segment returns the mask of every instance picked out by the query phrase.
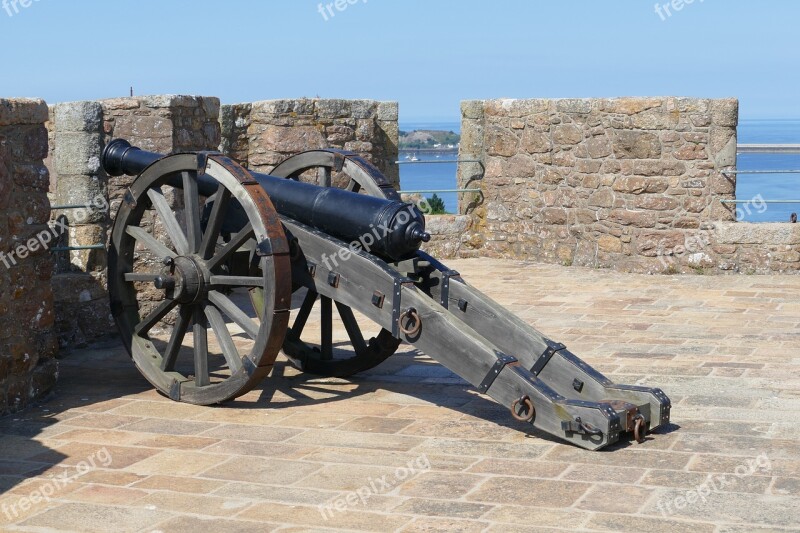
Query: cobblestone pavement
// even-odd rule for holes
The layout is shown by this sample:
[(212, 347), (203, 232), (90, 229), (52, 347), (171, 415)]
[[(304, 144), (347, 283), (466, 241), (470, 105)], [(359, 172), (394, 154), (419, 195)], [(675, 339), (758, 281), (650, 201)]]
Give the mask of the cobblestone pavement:
[(61, 378), (54, 398), (37, 408), (0, 420), (0, 524), (10, 531), (317, 531), (343, 529), (385, 531), (654, 531), (720, 532), (800, 531), (800, 276), (643, 276), (491, 260), (452, 261), (463, 277), (619, 382), (661, 386), (673, 399), (673, 426), (640, 445), (624, 444), (603, 452), (587, 452), (545, 437), (510, 418), (507, 409), (478, 394), (445, 369), (407, 346), (383, 365), (350, 381), (309, 379), (280, 364), (263, 386), (228, 406), (210, 408), (171, 403), (151, 390), (116, 342), (75, 352), (61, 360)]

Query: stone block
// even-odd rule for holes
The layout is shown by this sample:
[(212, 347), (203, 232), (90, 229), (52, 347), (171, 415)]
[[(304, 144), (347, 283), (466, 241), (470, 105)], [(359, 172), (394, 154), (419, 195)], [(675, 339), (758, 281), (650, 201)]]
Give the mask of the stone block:
[(43, 100), (37, 99), (32, 99), (19, 98), (15, 99), (0, 99), (0, 126), (4, 126), (34, 124), (42, 124), (48, 120), (48, 109), (47, 105)]
[(662, 151), (661, 142), (657, 135), (652, 133), (637, 131), (620, 131), (614, 133), (613, 140), (613, 149), (617, 158), (628, 159), (656, 159), (661, 157)]
[(739, 222), (731, 223), (721, 223), (716, 224), (716, 240), (721, 244), (749, 244), (772, 245), (800, 245), (800, 225), (796, 224), (772, 223), (760, 224)]
[(103, 122), (103, 109), (101, 103), (94, 101), (81, 101), (56, 104), (54, 107), (54, 119), (57, 133), (73, 132), (100, 133)]

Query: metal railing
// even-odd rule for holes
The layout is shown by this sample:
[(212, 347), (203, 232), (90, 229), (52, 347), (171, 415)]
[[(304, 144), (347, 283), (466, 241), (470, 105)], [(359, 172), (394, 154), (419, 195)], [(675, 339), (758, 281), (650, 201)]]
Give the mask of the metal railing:
[[(479, 195), (483, 199), (483, 193), (481, 188), (454, 188), (452, 189), (438, 189), (416, 190), (401, 190), (397, 192), (401, 194), (421, 194), (425, 195), (429, 194), (450, 193), (455, 193), (459, 194), (466, 193), (474, 193)], [(475, 163), (483, 165), (483, 161), (476, 159), (447, 159), (443, 160), (437, 159), (432, 160), (399, 160), (394, 163), (398, 165), (413, 165), (436, 164), (450, 164)]]
[[(739, 144), (737, 147), (737, 154), (800, 154), (800, 144)], [(769, 175), (792, 174), (800, 174), (800, 170), (789, 169), (785, 170), (737, 170), (731, 169), (722, 171), (722, 174), (728, 176), (751, 175)], [(760, 200), (760, 203), (767, 204), (795, 204), (800, 205), (800, 200)], [(719, 200), (723, 204), (745, 204), (753, 201), (752, 199), (748, 200)]]
[[(75, 246), (58, 246), (50, 247), (49, 251), (53, 253), (60, 252), (65, 252), (87, 250), (105, 250), (107, 246), (103, 243), (101, 244)], [(66, 204), (64, 205), (59, 205), (51, 206), (51, 211), (66, 210), (89, 209), (94, 209), (98, 206), (79, 204)], [(60, 238), (64, 235), (63, 233), (58, 237)]]
[(479, 160), (462, 160), (458, 159), (456, 160), (427, 160), (423, 161), (421, 160), (415, 161), (411, 160), (401, 161), (395, 161), (395, 164), (401, 165), (404, 164), (443, 164), (474, 163), (483, 163)]

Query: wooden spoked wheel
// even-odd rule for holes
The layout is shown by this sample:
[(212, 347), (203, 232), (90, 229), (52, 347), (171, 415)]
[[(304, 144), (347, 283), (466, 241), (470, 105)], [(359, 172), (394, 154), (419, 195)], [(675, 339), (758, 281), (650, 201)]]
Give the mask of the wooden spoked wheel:
[[(298, 290), (297, 297), (302, 299), (302, 303), (286, 336), (283, 349), (291, 364), (302, 371), (323, 376), (346, 377), (375, 367), (397, 351), (401, 341), (393, 336), (388, 330), (382, 329), (374, 336), (366, 340), (358, 320), (350, 307), (303, 288)], [(314, 150), (292, 156), (277, 166), (270, 174), (274, 176), (297, 180), (311, 181), (320, 186), (341, 188), (355, 192), (392, 200), (400, 201), (400, 196), (377, 168), (356, 154), (337, 150)], [(304, 331), (308, 320), (315, 308), (319, 314), (321, 322), (319, 341), (314, 343)], [(334, 342), (334, 309), (347, 334), (349, 342)]]
[[(291, 294), (291, 266), (286, 235), (269, 197), (246, 170), (222, 155), (182, 154), (164, 158), (146, 169), (133, 184), (120, 207), (113, 227), (108, 270), (112, 310), (127, 348), (140, 372), (160, 391), (175, 400), (205, 405), (227, 401), (250, 390), (269, 373), (287, 332)], [(220, 228), (231, 205), (241, 206), (248, 222), (225, 242), (220, 239)], [(212, 209), (205, 226), (201, 222), (201, 190), (206, 191), (214, 181), (218, 184)], [(245, 292), (257, 289), (261, 294), (259, 309), (246, 309), (252, 304)], [(245, 271), (231, 269), (233, 258), (245, 256), (249, 265)], [(169, 202), (184, 206), (174, 211)]]

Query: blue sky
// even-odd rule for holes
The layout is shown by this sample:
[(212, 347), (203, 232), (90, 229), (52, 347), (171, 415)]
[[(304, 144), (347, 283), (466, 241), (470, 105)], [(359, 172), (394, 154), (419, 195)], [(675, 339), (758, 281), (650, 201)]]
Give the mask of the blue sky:
[(173, 0), (16, 0), (32, 3), (27, 7), (6, 0), (11, 16), (0, 6), (0, 96), (37, 96), (52, 102), (125, 96), (132, 84), (137, 94), (177, 93), (219, 96), (225, 103), (306, 96), (399, 100), (402, 121), (458, 120), (460, 99), (507, 97), (577, 97), (669, 95), (740, 98), (742, 118), (800, 118), (800, 3), (795, 0), (696, 0), (679, 10), (660, 8), (669, 0), (353, 0), (341, 11), (329, 0)]

